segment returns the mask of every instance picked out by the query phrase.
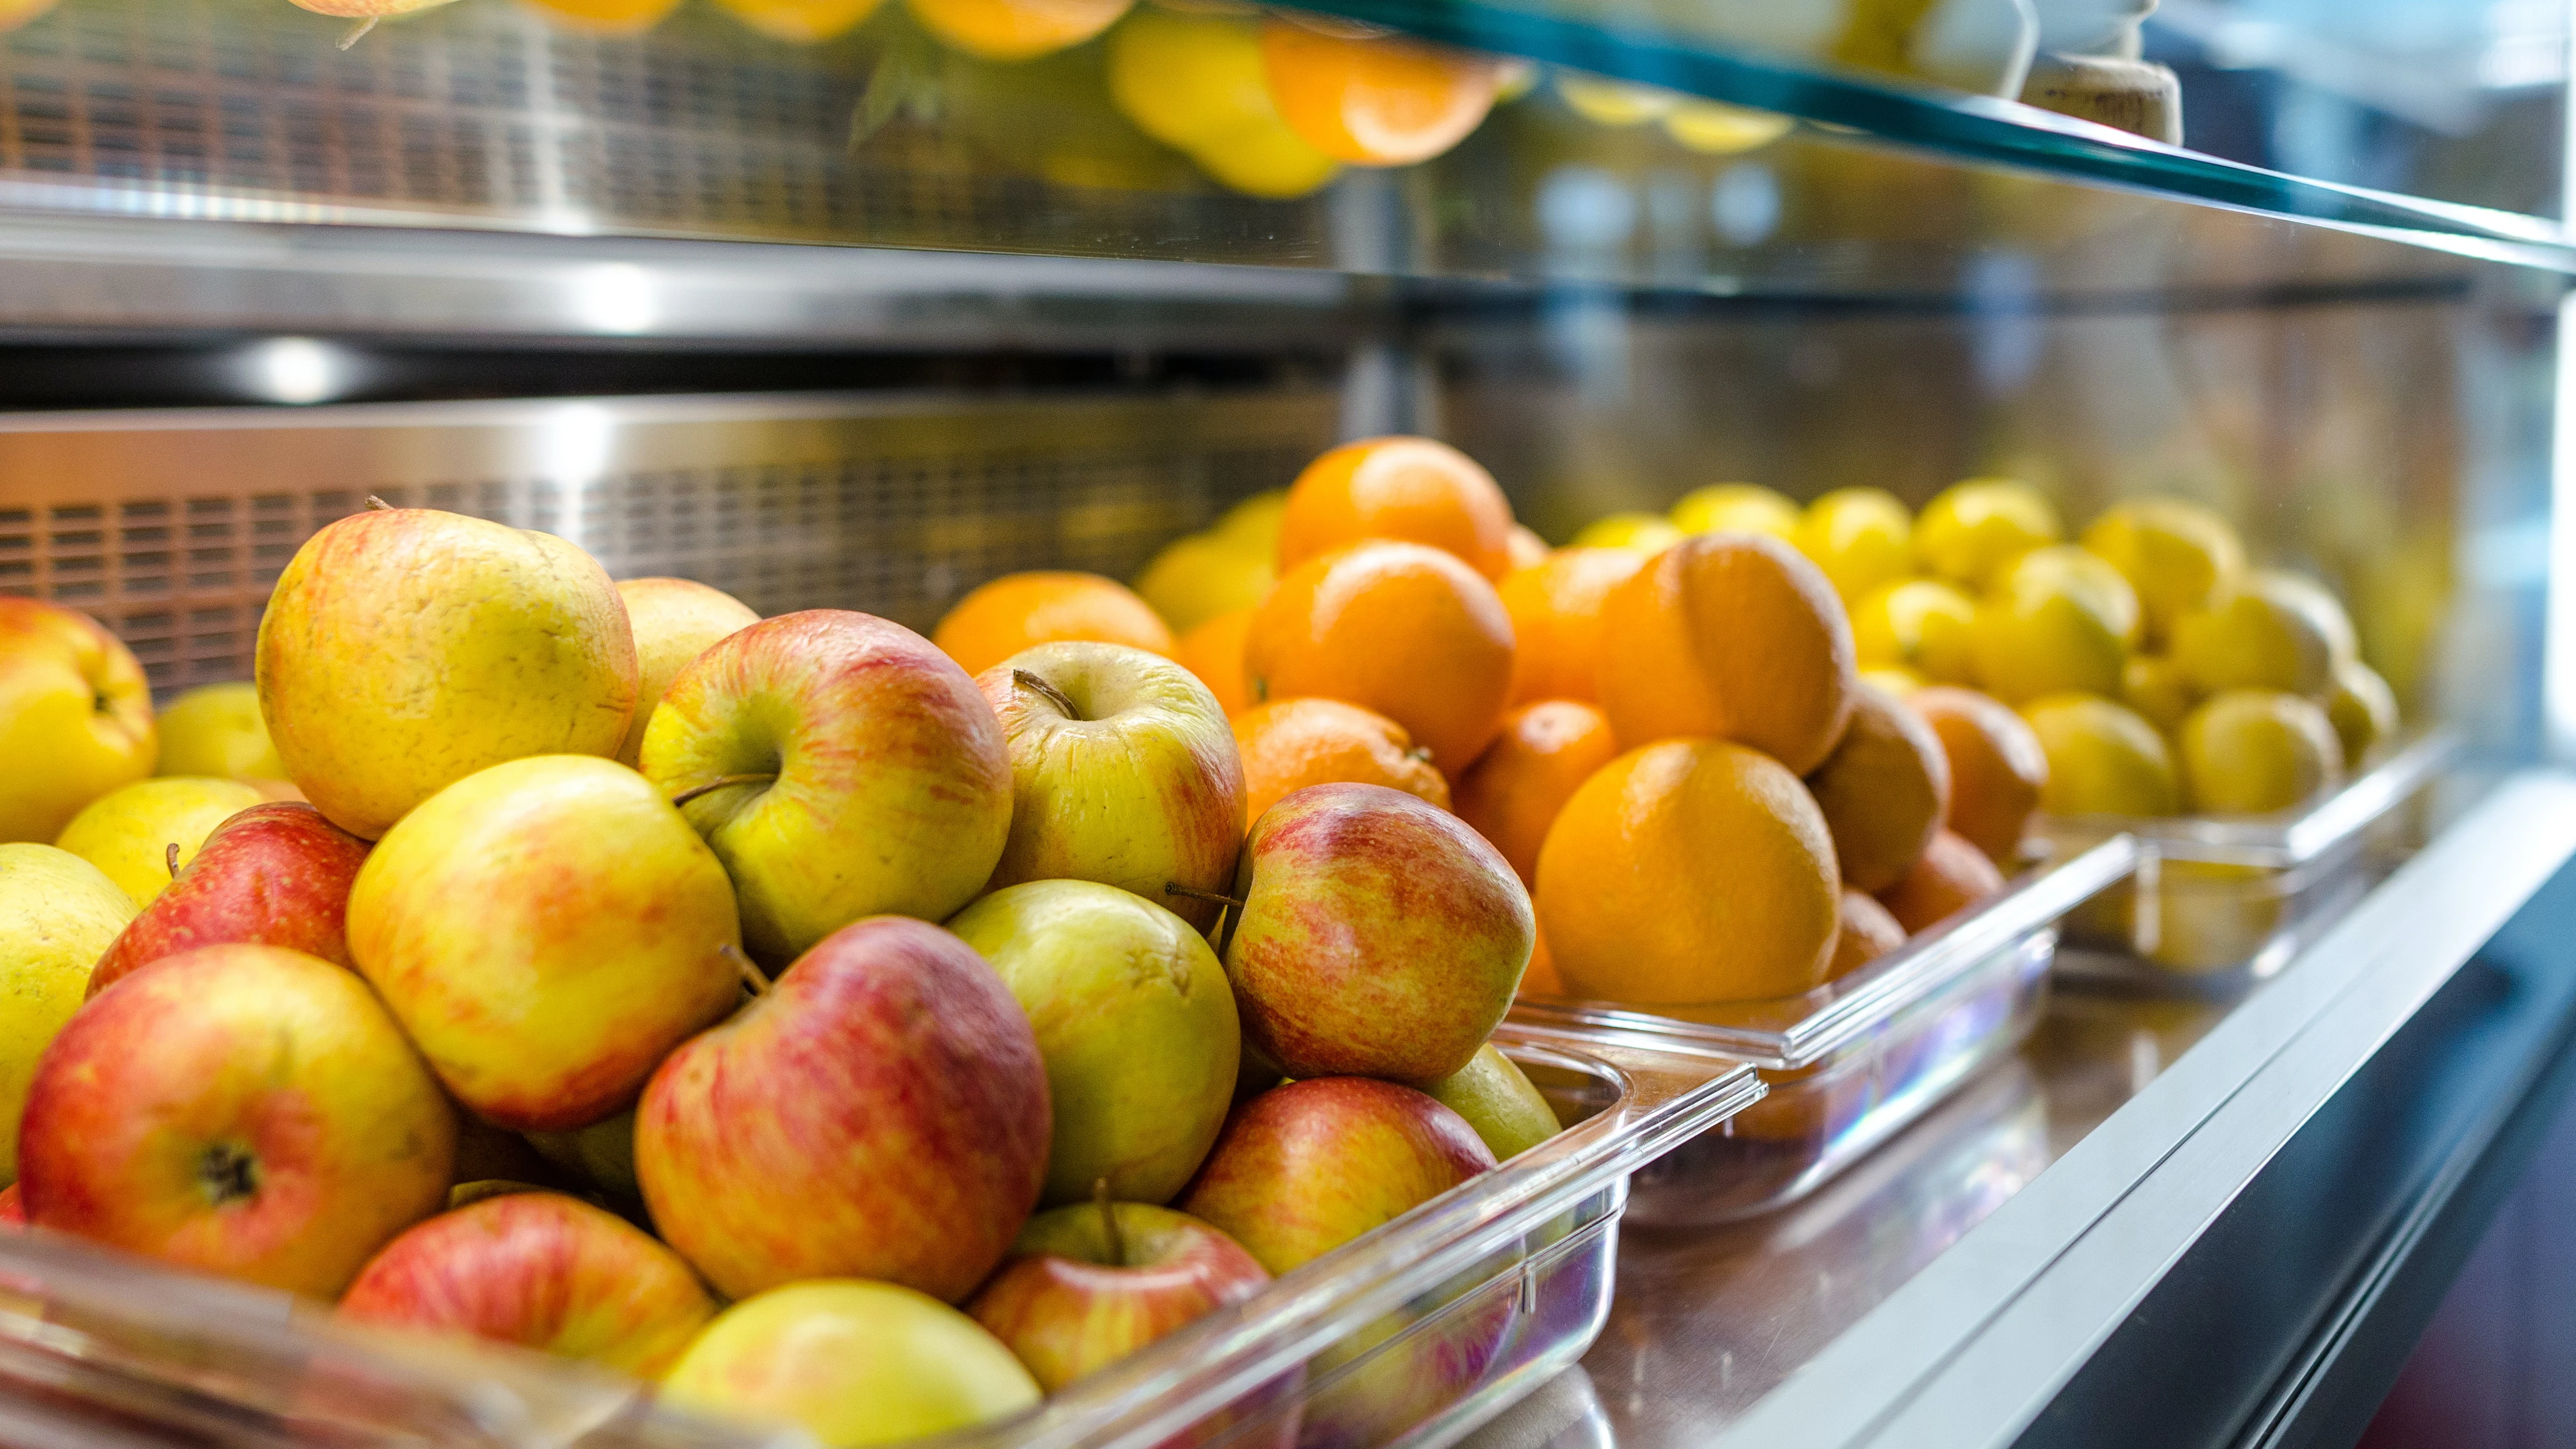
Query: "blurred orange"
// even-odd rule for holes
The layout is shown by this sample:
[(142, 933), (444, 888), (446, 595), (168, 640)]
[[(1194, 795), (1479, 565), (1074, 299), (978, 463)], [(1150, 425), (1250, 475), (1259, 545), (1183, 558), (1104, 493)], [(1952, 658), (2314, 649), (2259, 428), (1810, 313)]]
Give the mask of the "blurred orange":
[(1645, 554), (1622, 548), (1570, 548), (1558, 551), (1537, 567), (1516, 570), (1505, 578), (1498, 591), (1513, 622), (1516, 647), (1511, 698), (1515, 704), (1548, 699), (1597, 700), (1603, 608), (1608, 593), (1645, 565)]
[(1365, 706), (1402, 725), (1446, 775), (1464, 770), (1499, 733), (1511, 681), (1513, 637), (1509, 616), (1490, 583), (1453, 555), (1418, 544), (1375, 540), (1351, 545), (1306, 561), (1287, 573), (1255, 613), (1245, 645), (1246, 670), (1256, 702), (1317, 695)]
[(1252, 707), (1243, 661), (1245, 640), (1254, 610), (1244, 607), (1218, 615), (1179, 637), (1174, 656), (1208, 687), (1228, 716), (1238, 715)]
[(1766, 754), (1720, 740), (1683, 738), (1631, 750), (1591, 776), (1566, 804), (1542, 846), (1534, 900), (1562, 982), (1576, 996), (1644, 1004), (1706, 1003), (1800, 995), (1822, 983), (1838, 929), (1840, 885), (1829, 830), (1815, 802), (1795, 776)]
[(1532, 957), (1522, 977), (1518, 993), (1526, 995), (1562, 996), (1566, 993), (1546, 943), (1544, 931), (1535, 933)]
[(972, 676), (1035, 644), (1059, 640), (1080, 640), (1126, 644), (1171, 657), (1177, 648), (1167, 625), (1139, 596), (1110, 578), (1079, 572), (1033, 571), (1002, 576), (975, 588), (948, 611), (935, 628), (932, 640)]
[(1280, 573), (1329, 550), (1368, 539), (1387, 539), (1421, 544), (1452, 553), (1489, 580), (1500, 580), (1511, 568), (1512, 515), (1509, 503), (1486, 470), (1460, 451), (1432, 439), (1397, 436), (1350, 443), (1327, 452), (1310, 463), (1291, 487), (1280, 534), (1278, 566)]
[(1247, 787), (1247, 828), (1282, 797), (1311, 786), (1330, 783), (1366, 783), (1404, 791), (1445, 809), (1452, 805), (1449, 785), (1399, 724), (1371, 711), (1335, 700), (1309, 697), (1256, 705), (1231, 721)]
[(716, 0), (719, 7), (752, 30), (776, 40), (794, 44), (818, 44), (855, 28), (875, 12), (881, 0)]
[[(647, 31), (675, 9), (680, 0), (525, 0), (549, 20), (586, 33), (609, 35), (635, 34)], [(877, 0), (870, 0), (871, 9)]]
[(1950, 773), (1940, 740), (1929, 725), (1904, 704), (1876, 689), (1863, 687), (1843, 740), (1807, 781), (1832, 831), (1843, 881), (1848, 888), (1866, 892), (1893, 886), (1921, 855), (1943, 823), (1949, 805)]
[(2047, 759), (2038, 737), (2021, 717), (1991, 697), (1961, 687), (1937, 686), (1913, 692), (1904, 702), (1928, 723), (1940, 742), (1950, 768), (1950, 793), (1946, 825), (1997, 863), (2016, 859), (2027, 823), (2037, 809), (2048, 778)]
[(1534, 567), (1544, 563), (1553, 551), (1546, 541), (1524, 525), (1515, 523), (1510, 530), (1508, 545), (1512, 570)]
[(926, 31), (950, 47), (978, 58), (997, 61), (1027, 60), (1081, 43), (1105, 31), (1127, 11), (1131, 0), (907, 0), (909, 10)]
[(1606, 719), (1593, 706), (1572, 700), (1551, 700), (1522, 706), (1505, 717), (1502, 734), (1456, 782), (1455, 811), (1496, 846), (1526, 884), (1535, 882), (1538, 857), (1549, 828), (1576, 788), (1620, 753)]
[(1897, 884), (1879, 893), (1879, 899), (1908, 934), (1921, 932), (1960, 911), (2001, 891), (2006, 881), (1981, 849), (1946, 829), (1936, 836), (1931, 846)]
[(1847, 887), (1841, 895), (1838, 933), (1826, 979), (1837, 979), (1903, 945), (1907, 932), (1882, 903), (1868, 894)]
[(1818, 568), (1785, 543), (1765, 535), (1729, 532), (1691, 536), (1665, 549), (1609, 593), (1603, 608), (1598, 700), (1625, 746), (1678, 737), (1717, 736), (1761, 749), (1801, 776), (1820, 765), (1840, 740), (1858, 692), (1855, 647), (1843, 606)]
[(1345, 162), (1369, 166), (1401, 166), (1426, 161), (1449, 150), (1481, 124), (1494, 101), (1502, 69), (1491, 60), (1399, 38), (1351, 38), (1327, 34), (1290, 22), (1272, 19), (1264, 28), (1262, 43), (1265, 71), (1274, 103), (1290, 128), (1316, 149)]

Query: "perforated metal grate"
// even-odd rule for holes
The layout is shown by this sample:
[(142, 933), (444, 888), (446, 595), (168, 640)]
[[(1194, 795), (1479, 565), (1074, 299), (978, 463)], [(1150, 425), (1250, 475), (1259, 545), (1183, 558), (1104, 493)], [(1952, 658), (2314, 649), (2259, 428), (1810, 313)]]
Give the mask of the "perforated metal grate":
[(160, 692), (249, 675), (257, 617), (280, 570), (308, 534), (377, 495), (397, 504), (443, 508), (563, 534), (585, 545), (618, 577), (677, 574), (727, 589), (764, 614), (818, 606), (861, 608), (926, 631), (962, 592), (999, 573), (1046, 566), (1129, 576), (1163, 541), (1206, 522), (1233, 499), (1284, 483), (1332, 438), (1336, 406), (1330, 395), (1298, 393), (1206, 399), (1009, 403), (677, 399), (343, 409), (344, 416), (213, 411), (27, 418), (0, 430), (0, 591), (62, 602), (91, 613), (128, 641)]

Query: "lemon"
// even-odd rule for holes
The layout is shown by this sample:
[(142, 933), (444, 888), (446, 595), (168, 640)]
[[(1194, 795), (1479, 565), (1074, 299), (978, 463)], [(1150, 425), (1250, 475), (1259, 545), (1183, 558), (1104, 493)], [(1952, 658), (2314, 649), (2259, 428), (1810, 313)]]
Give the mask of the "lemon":
[(1568, 547), (1626, 547), (1649, 553), (1657, 552), (1680, 539), (1684, 534), (1665, 519), (1651, 513), (1628, 511), (1609, 514), (1595, 520), (1578, 532)]
[(1848, 488), (1831, 491), (1811, 503), (1801, 518), (1793, 543), (1818, 565), (1847, 604), (1887, 584), (1905, 579), (1911, 572), (1911, 517), (1903, 503), (1887, 492), (1872, 488)]
[(852, 29), (872, 15), (882, 0), (717, 0), (717, 5), (747, 27), (770, 38), (792, 44), (820, 44)]
[(2138, 631), (2138, 611), (2134, 593), (2114, 569), (2076, 548), (2060, 545), (2032, 551), (2011, 564), (1997, 581), (1994, 592), (1979, 605), (1973, 627), (1974, 660), (1979, 684), (2007, 704), (2018, 705), (2047, 694), (2071, 691), (2110, 697), (2120, 694), (2129, 645)]
[(1208, 531), (1266, 559), (1275, 560), (1287, 501), (1285, 489), (1266, 491), (1246, 498), (1232, 506)]
[(2182, 799), (2177, 773), (2165, 741), (2152, 724), (2132, 711), (2107, 699), (2081, 694), (2056, 694), (2034, 701), (2021, 714), (2038, 738), (2048, 762), (2048, 777), (2041, 796), (2042, 809), (2061, 815), (2105, 814), (2158, 817), (2178, 813)]
[(1793, 541), (1801, 520), (1800, 510), (1790, 499), (1769, 488), (1743, 483), (1724, 483), (1701, 487), (1684, 496), (1670, 509), (1670, 520), (1684, 535), (1726, 531), (1761, 533)]
[(2028, 485), (2009, 479), (1971, 479), (1955, 485), (1933, 499), (1917, 518), (1913, 534), (1917, 559), (1927, 573), (1974, 590), (1982, 590), (2019, 556), (2060, 540), (2063, 531), (2054, 506)]
[(2160, 731), (2169, 734), (2178, 729), (2200, 698), (2179, 665), (2168, 656), (2142, 654), (2131, 657), (2124, 668), (2121, 701)]
[(2138, 593), (2149, 638), (2162, 641), (2183, 613), (2202, 608), (2219, 593), (2234, 586), (2245, 569), (2242, 544), (2227, 520), (2200, 504), (2173, 498), (2150, 498), (2120, 503), (2100, 516), (2082, 535), (2083, 546), (2118, 569)]
[(1930, 681), (1923, 675), (1912, 669), (1899, 665), (1878, 665), (1860, 668), (1857, 672), (1861, 682), (1901, 699), (1920, 689), (1928, 687)]
[(1864, 597), (1850, 612), (1859, 661), (1864, 667), (1907, 667), (1936, 682), (1965, 684), (1974, 682), (1974, 601), (1953, 586), (1933, 580), (1909, 580), (1884, 586)]
[(2346, 770), (2358, 770), (2371, 751), (2393, 735), (2400, 720), (2394, 693), (2382, 676), (2358, 659), (2339, 662), (2333, 672), (2333, 681), (2325, 705), (2327, 716), (2340, 741)]
[(2274, 689), (2307, 696), (2322, 696), (2331, 687), (2336, 667), (2357, 657), (2352, 627), (2340, 604), (2321, 587), (2305, 578), (2256, 570), (2201, 609), (2186, 612), (2175, 622), (2173, 654), (2197, 688), (2209, 694), (2232, 689)]
[(1132, 581), (1136, 591), (1178, 635), (1219, 614), (1260, 604), (1276, 581), (1270, 559), (1212, 532), (1180, 538), (1160, 551)]
[(1212, 177), (1235, 190), (1277, 200), (1303, 195), (1326, 183), (1338, 172), (1338, 163), (1302, 140), (1284, 123), (1270, 97), (1259, 44), (1260, 22), (1255, 18), (1140, 8), (1109, 34), (1105, 49), (1106, 72), (1113, 105), (1146, 135), (1188, 153)]
[(1686, 149), (1705, 154), (1728, 155), (1756, 150), (1787, 133), (1795, 123), (1790, 116), (1715, 102), (1692, 99), (1682, 102), (1663, 117), (1662, 124), (1669, 137)]
[(2186, 720), (2179, 737), (2183, 773), (2192, 809), (2206, 813), (2264, 813), (2294, 806), (2340, 778), (2342, 746), (2324, 710), (2310, 700), (2278, 690), (2236, 689), (2214, 695)]
[(1341, 163), (1307, 143), (1282, 121), (1253, 122), (1188, 149), (1193, 160), (1212, 178), (1233, 190), (1263, 199), (1284, 200), (1305, 196), (1327, 184), (1338, 174)]
[(1555, 89), (1567, 106), (1585, 119), (1602, 126), (1625, 127), (1659, 119), (1678, 109), (1686, 97), (1672, 90), (1569, 71), (1559, 71), (1554, 78)]

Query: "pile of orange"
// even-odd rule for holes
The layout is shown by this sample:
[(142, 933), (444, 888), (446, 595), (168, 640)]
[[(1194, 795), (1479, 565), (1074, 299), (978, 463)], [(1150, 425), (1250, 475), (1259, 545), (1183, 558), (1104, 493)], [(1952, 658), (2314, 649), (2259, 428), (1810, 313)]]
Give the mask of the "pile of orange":
[(1362, 781), (1405, 791), (1454, 811), (1488, 838), (1533, 891), (1542, 940), (1523, 990), (1649, 1005), (1700, 1004), (1802, 995), (2000, 888), (2046, 781), (2041, 748), (2014, 712), (1970, 690), (1924, 690), (1908, 702), (1864, 682), (1837, 580), (1784, 540), (1729, 523), (1718, 530), (1552, 550), (1515, 522), (1505, 493), (1476, 461), (1434, 440), (1396, 436), (1349, 444), (1315, 459), (1282, 498), (1252, 500), (1205, 533), (1175, 542), (1138, 579), (1170, 619), (1114, 581), (1089, 575), (1017, 574), (976, 589), (940, 625), (934, 637), (971, 672), (1043, 638), (1101, 638), (1174, 655), (1205, 681), (1234, 721), (1253, 819), (1281, 797), (1315, 784)]

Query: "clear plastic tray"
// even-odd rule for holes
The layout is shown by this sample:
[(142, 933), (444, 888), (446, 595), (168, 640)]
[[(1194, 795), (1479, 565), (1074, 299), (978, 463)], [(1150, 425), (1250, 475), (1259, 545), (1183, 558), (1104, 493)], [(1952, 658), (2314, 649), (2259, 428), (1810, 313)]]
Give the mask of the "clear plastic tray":
[(1555, 998), (1525, 998), (1514, 1019), (1564, 1029), (1571, 1039), (1620, 1041), (1651, 1049), (1692, 1051), (1753, 1062), (1771, 1089), (1763, 1100), (1667, 1154), (1634, 1178), (1629, 1213), (1639, 1224), (1676, 1225), (1722, 1222), (1771, 1211), (1814, 1191), (2026, 1037), (2039, 1018), (2061, 917), (2129, 876), (2138, 856), (2131, 838), (2113, 835), (2016, 878), (2004, 893), (1835, 982), (1800, 997), (1696, 1007), (1639, 1008)]
[(2386, 855), (2404, 850), (2411, 825), (2406, 808), (2460, 755), (2460, 740), (2440, 729), (2407, 741), (2351, 781), (2304, 806), (2262, 817), (2043, 817), (2040, 831), (2058, 849), (2075, 849), (2114, 833), (2137, 839), (2141, 861), (2132, 879), (2076, 911), (2066, 925), (2058, 972), (2064, 979), (2158, 990), (2224, 992), (2270, 975), (2364, 895)]
[[(1756, 1101), (1763, 1089), (1749, 1067), (1700, 1054), (1506, 1023), (1496, 1037), (1570, 1123), (1564, 1133), (1007, 1422), (926, 1442), (957, 1449), (1437, 1449), (1512, 1402), (1587, 1350), (1607, 1316), (1628, 1174)], [(530, 1354), (355, 1327), (303, 1299), (187, 1275), (42, 1232), (0, 1237), (0, 1443), (230, 1446), (479, 1444), (519, 1449), (730, 1449), (806, 1442), (799, 1435), (716, 1424), (656, 1407), (645, 1384)]]

